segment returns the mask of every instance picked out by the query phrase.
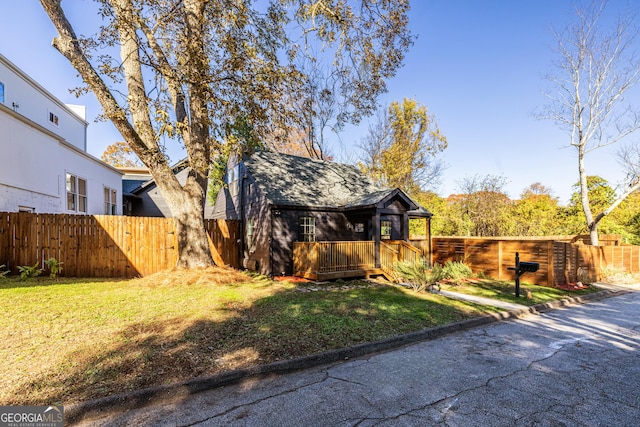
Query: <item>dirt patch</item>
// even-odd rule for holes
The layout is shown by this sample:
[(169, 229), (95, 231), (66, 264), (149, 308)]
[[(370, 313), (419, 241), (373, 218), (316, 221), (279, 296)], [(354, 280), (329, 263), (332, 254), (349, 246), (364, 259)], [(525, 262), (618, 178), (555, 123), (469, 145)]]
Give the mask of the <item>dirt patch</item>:
[(556, 285), (552, 287), (559, 289), (566, 291), (577, 291), (584, 290), (589, 288), (589, 286), (579, 282), (575, 283), (571, 283), (560, 285)]
[(272, 278), (276, 281), (280, 282), (299, 283), (311, 283), (314, 281), (300, 277), (292, 276), (275, 276)]

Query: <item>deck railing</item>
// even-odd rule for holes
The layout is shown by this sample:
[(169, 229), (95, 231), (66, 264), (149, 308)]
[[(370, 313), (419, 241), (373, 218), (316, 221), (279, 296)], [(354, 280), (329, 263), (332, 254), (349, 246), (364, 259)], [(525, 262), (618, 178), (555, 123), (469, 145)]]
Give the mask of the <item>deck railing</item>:
[(332, 242), (294, 242), (294, 273), (307, 272), (322, 273), (366, 269), (375, 267), (374, 241), (336, 241)]
[(315, 274), (333, 273), (381, 268), (386, 272), (390, 273), (394, 264), (400, 261), (406, 260), (417, 261), (422, 254), (420, 250), (403, 241), (388, 241), (382, 242), (379, 257), (379, 265), (376, 265), (375, 241), (326, 241), (324, 242), (294, 242), (293, 249), (294, 275), (307, 276)]

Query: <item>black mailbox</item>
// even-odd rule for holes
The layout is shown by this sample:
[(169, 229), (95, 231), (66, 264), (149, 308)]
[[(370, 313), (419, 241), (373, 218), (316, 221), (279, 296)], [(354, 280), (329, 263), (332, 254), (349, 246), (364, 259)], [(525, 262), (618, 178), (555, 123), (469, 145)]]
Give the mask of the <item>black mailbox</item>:
[(510, 267), (507, 269), (515, 271), (515, 293), (516, 297), (520, 297), (520, 276), (525, 273), (529, 272), (533, 273), (538, 271), (539, 267), (539, 263), (535, 262), (521, 262), (519, 258), (519, 254), (520, 253), (516, 252), (515, 257), (515, 267)]
[(520, 262), (519, 265), (520, 269), (523, 273), (526, 272), (537, 272), (539, 268), (539, 263), (535, 262)]

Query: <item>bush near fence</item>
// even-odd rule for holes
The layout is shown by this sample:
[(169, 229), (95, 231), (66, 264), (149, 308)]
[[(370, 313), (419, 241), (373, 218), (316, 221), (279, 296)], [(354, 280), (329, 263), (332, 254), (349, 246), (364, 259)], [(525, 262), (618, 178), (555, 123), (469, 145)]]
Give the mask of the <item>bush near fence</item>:
[[(174, 267), (178, 258), (177, 241), (173, 218), (159, 218), (95, 215), (37, 214), (18, 212), (1, 212), (0, 217), (0, 265), (4, 264), (15, 272), (18, 266), (39, 264), (44, 269), (44, 261), (51, 258), (64, 262), (62, 275), (73, 277), (134, 277), (147, 275)], [(207, 220), (206, 224), (212, 255), (216, 264), (240, 268), (238, 241), (240, 237), (240, 221)]]
[(522, 277), (523, 281), (543, 285), (560, 285), (579, 281), (593, 282), (601, 279), (601, 270), (607, 267), (616, 267), (631, 273), (640, 272), (640, 246), (622, 245), (620, 235), (602, 235), (601, 241), (602, 246), (590, 246), (588, 236), (499, 237), (484, 238), (474, 237), (432, 237), (433, 263), (443, 264), (449, 261), (464, 261), (477, 274), (500, 280), (513, 280), (514, 272), (508, 268), (515, 266), (515, 255), (518, 251), (521, 261), (539, 262), (540, 267), (536, 273), (527, 273)]

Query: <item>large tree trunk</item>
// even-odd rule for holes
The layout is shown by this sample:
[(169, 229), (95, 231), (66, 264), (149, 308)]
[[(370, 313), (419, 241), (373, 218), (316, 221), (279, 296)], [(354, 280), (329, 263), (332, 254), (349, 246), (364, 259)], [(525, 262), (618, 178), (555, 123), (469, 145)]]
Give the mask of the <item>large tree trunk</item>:
[[(206, 103), (198, 100), (201, 104), (192, 103), (191, 108), (197, 107), (197, 119), (204, 120), (191, 127), (185, 116), (185, 130), (183, 135), (191, 169), (185, 185), (181, 186), (157, 142), (149, 114), (149, 99), (145, 92), (143, 75), (140, 64), (135, 23), (132, 12), (133, 5), (130, 0), (119, 0), (112, 2), (121, 24), (119, 28), (122, 58), (129, 98), (130, 113), (134, 124), (129, 121), (127, 113), (118, 103), (109, 88), (91, 64), (79, 44), (79, 40), (64, 13), (58, 0), (40, 0), (59, 34), (51, 44), (67, 58), (99, 101), (105, 113), (132, 149), (149, 169), (175, 219), (179, 256), (177, 267), (202, 267), (214, 265), (204, 224), (204, 201), (206, 189), (208, 157)], [(199, 2), (189, 1), (188, 5), (199, 13), (198, 18), (202, 19)], [(184, 98), (177, 92), (174, 96), (178, 102)], [(202, 32), (195, 35), (202, 40)], [(195, 135), (191, 139), (190, 130)]]
[(585, 151), (584, 144), (578, 145), (578, 164), (580, 187), (581, 204), (590, 236), (591, 245), (595, 246), (599, 246), (598, 229), (598, 223), (601, 218), (594, 220), (593, 214), (589, 203), (588, 186), (588, 182), (584, 162)]
[(179, 257), (176, 267), (183, 268), (206, 267), (213, 265), (208, 236), (205, 227), (203, 212), (197, 212), (193, 209), (186, 209), (174, 216), (177, 236)]

